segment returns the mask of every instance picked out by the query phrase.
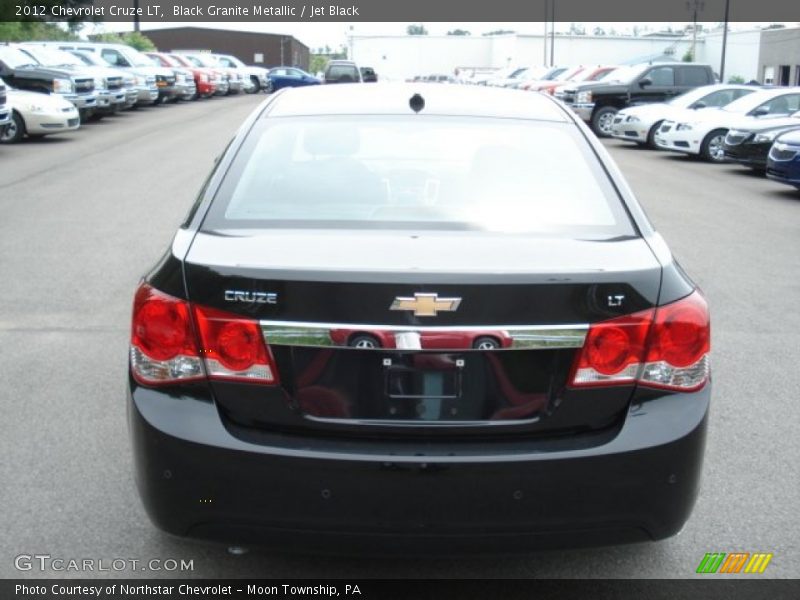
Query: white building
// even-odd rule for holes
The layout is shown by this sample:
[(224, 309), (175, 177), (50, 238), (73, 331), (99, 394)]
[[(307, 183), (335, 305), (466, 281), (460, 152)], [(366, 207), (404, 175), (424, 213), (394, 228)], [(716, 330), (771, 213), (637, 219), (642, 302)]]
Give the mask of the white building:
[[(438, 73), (451, 74), (462, 68), (497, 69), (508, 67), (549, 64), (551, 39), (541, 34), (515, 34), (487, 36), (352, 36), (349, 41), (351, 57), (361, 65), (373, 67), (383, 78), (402, 79), (412, 76)], [(654, 35), (635, 37), (626, 36), (556, 35), (552, 45), (555, 64), (569, 65), (586, 64), (628, 64), (666, 55), (680, 61), (692, 46), (692, 35), (688, 34), (680, 38)], [(733, 32), (728, 33), (725, 72), (725, 80), (735, 75), (749, 81), (753, 79), (763, 81), (770, 67), (761, 63), (764, 48), (772, 43), (771, 38), (779, 33), (783, 38), (796, 39), (800, 46), (800, 29), (782, 29), (773, 31), (760, 30)], [(718, 72), (720, 67), (722, 48), (722, 32), (705, 33), (697, 36), (696, 61), (710, 64)], [(775, 64), (800, 65), (800, 60), (792, 56)]]

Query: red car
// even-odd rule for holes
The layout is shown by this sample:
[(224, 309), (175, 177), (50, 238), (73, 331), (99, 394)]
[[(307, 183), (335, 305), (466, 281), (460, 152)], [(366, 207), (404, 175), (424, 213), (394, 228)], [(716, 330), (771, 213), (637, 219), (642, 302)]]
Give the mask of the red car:
[(209, 98), (215, 94), (217, 87), (214, 74), (211, 69), (203, 68), (198, 67), (178, 55), (168, 54), (157, 52), (149, 52), (147, 55), (159, 61), (164, 66), (172, 66), (185, 68), (189, 70), (193, 73), (198, 97)]
[(538, 91), (551, 95), (555, 94), (556, 89), (569, 83), (599, 81), (609, 73), (618, 67), (612, 66), (585, 67), (573, 75), (567, 81), (556, 81), (550, 82), (546, 85), (539, 87)]
[(330, 332), (331, 339), (337, 345), (364, 349), (381, 348), (401, 349), (405, 347), (429, 350), (473, 349), (488, 350), (512, 347), (512, 339), (505, 331), (459, 331), (439, 330), (418, 332), (409, 332), (386, 330), (367, 330), (337, 329)]

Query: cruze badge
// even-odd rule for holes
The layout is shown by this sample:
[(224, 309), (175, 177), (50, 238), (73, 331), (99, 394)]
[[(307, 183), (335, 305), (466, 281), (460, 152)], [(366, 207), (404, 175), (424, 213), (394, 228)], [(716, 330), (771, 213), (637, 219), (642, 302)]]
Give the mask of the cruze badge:
[(252, 304), (277, 304), (277, 293), (252, 291), (229, 290), (225, 290), (224, 295), (225, 301), (232, 302), (240, 302)]
[(419, 317), (436, 316), (439, 311), (456, 311), (461, 303), (461, 298), (439, 298), (437, 293), (415, 293), (413, 297), (396, 297), (390, 307), (391, 310), (413, 311), (414, 315)]

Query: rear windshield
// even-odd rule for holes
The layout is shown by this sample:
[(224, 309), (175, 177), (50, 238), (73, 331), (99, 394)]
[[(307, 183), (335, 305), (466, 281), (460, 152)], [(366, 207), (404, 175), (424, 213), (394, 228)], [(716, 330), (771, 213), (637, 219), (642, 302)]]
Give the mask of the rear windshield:
[(356, 67), (351, 65), (330, 65), (326, 74), (326, 78), (330, 80), (339, 80), (344, 78), (348, 78), (353, 81), (358, 80), (358, 71)]
[(620, 199), (586, 140), (573, 124), (505, 119), (411, 115), (393, 116), (284, 117), (260, 119), (252, 129), (226, 175), (203, 225), (204, 230), (277, 227), (318, 228), (476, 230), (503, 232), (581, 233), (617, 236), (635, 234)]

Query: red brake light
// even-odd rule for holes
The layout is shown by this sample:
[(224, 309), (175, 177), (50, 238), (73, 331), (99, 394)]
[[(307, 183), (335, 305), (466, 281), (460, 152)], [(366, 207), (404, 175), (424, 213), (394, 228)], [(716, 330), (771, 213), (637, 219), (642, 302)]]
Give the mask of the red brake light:
[(213, 378), (256, 382), (273, 384), (277, 382), (277, 374), (272, 357), (266, 345), (258, 322), (212, 308), (195, 306), (194, 311), (198, 326), (203, 355), (209, 377)]
[(639, 378), (643, 385), (668, 389), (687, 391), (699, 389), (705, 385), (710, 373), (710, 320), (707, 304), (701, 293), (696, 292), (678, 301), (658, 308), (651, 333), (646, 360)]
[(576, 360), (573, 370), (572, 383), (579, 386), (614, 385), (634, 381), (643, 358), (646, 338), (652, 319), (652, 309), (591, 325), (586, 337), (583, 348)]
[(172, 358), (181, 352), (190, 340), (189, 330), (189, 312), (185, 304), (162, 296), (151, 289), (142, 288), (142, 293), (137, 295), (138, 307), (134, 309), (133, 341), (150, 357), (159, 360), (166, 360)]
[(647, 363), (662, 359), (677, 367), (685, 367), (696, 363), (702, 356), (710, 351), (710, 331), (708, 309), (704, 299), (699, 293), (695, 293), (681, 301), (659, 308), (657, 312), (647, 358)]
[(132, 371), (137, 380), (143, 383), (154, 384), (198, 378), (203, 376), (202, 366), (193, 336), (189, 306), (187, 302), (162, 293), (146, 284), (141, 284), (135, 296), (133, 309), (131, 343), (131, 357)]
[[(138, 382), (149, 385), (205, 378), (235, 380), (271, 384), (277, 383), (277, 374), (271, 354), (265, 343), (258, 322), (215, 309), (191, 305), (187, 301), (167, 295), (144, 283), (137, 290), (134, 301), (130, 352), (132, 372)], [(192, 320), (193, 312), (199, 334), (196, 338)]]
[(707, 305), (701, 294), (696, 291), (683, 299), (657, 308), (594, 324), (589, 329), (582, 349), (575, 360), (570, 380), (572, 386), (578, 387), (632, 383), (680, 391), (692, 391), (702, 387), (709, 378), (710, 324)]

